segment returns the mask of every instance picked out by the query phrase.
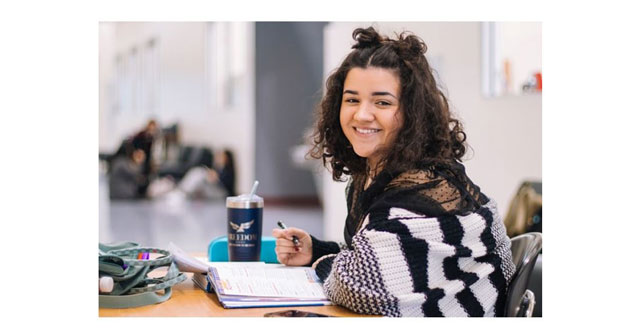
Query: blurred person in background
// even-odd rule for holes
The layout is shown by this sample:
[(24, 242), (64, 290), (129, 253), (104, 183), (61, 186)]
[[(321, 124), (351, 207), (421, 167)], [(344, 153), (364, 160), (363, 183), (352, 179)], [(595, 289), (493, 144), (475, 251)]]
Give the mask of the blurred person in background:
[(224, 149), (216, 158), (213, 166), (210, 168), (206, 166), (199, 166), (192, 168), (188, 171), (180, 182), (176, 184), (171, 177), (166, 177), (153, 181), (148, 191), (148, 196), (152, 198), (163, 197), (172, 202), (178, 202), (183, 200), (187, 197), (193, 198), (222, 199), (228, 196), (235, 196), (235, 170), (233, 154), (230, 150)]
[(147, 181), (146, 177), (143, 173), (143, 165), (146, 160), (146, 156), (143, 150), (139, 149), (129, 150), (127, 153), (114, 159), (110, 170), (109, 183), (109, 191), (111, 199), (135, 199), (145, 197), (141, 193), (141, 187), (147, 187)]
[(210, 182), (219, 184), (223, 187), (226, 192), (227, 196), (236, 196), (235, 187), (235, 174), (233, 153), (229, 149), (224, 149), (218, 157), (213, 169), (210, 169), (208, 179)]
[[(152, 164), (152, 146), (158, 134), (158, 127), (156, 121), (151, 119), (144, 128), (133, 136), (130, 142), (131, 146), (135, 150), (139, 149), (143, 151), (145, 155), (145, 160), (142, 167), (142, 173), (146, 180), (149, 181), (154, 170), (154, 166)], [(148, 182), (139, 188), (139, 193), (145, 197), (149, 183)]]

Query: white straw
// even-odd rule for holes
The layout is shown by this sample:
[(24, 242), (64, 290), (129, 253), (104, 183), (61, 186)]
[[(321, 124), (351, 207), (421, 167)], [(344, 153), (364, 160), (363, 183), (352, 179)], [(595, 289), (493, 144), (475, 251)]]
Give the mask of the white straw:
[(249, 200), (252, 200), (252, 198), (255, 193), (259, 183), (259, 181), (255, 180), (255, 181), (253, 185), (252, 189), (249, 196)]

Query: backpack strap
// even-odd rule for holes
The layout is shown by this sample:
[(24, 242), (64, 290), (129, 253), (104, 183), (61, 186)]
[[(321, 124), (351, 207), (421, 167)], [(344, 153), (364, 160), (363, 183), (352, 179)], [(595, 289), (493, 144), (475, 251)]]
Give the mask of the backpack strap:
[(99, 308), (126, 308), (137, 307), (161, 303), (167, 300), (171, 297), (171, 287), (167, 287), (162, 295), (155, 292), (150, 292), (128, 295), (99, 295)]

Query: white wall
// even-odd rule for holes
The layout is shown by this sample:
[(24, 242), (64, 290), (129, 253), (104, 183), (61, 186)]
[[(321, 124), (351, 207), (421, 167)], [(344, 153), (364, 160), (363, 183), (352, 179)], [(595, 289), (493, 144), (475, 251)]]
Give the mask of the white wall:
[[(141, 128), (149, 118), (155, 118), (162, 126), (178, 122), (181, 130), (183, 143), (206, 145), (214, 149), (229, 148), (234, 151), (237, 169), (237, 191), (247, 191), (252, 183), (254, 176), (254, 23), (237, 23), (238, 29), (233, 29), (233, 35), (240, 34), (239, 38), (229, 38), (233, 50), (238, 50), (242, 56), (241, 75), (235, 83), (240, 91), (239, 103), (228, 107), (219, 106), (210, 97), (217, 87), (211, 83), (206, 71), (214, 65), (210, 57), (216, 56), (220, 49), (208, 43), (208, 24), (203, 22), (171, 23), (100, 23), (100, 137), (99, 150), (107, 152), (113, 152), (123, 139)], [(157, 111), (151, 114), (141, 111), (116, 112), (112, 109), (114, 94), (114, 58), (117, 53), (126, 53), (133, 45), (141, 45), (154, 37), (158, 42), (159, 81)]]
[(111, 132), (113, 118), (110, 111), (112, 107), (112, 100), (114, 73), (115, 69), (113, 60), (116, 53), (115, 47), (116, 33), (116, 28), (114, 24), (108, 23), (101, 23), (99, 26), (99, 150), (112, 151), (116, 149), (113, 136)]
[[(475, 150), (467, 153), (465, 164), (467, 172), (473, 181), (480, 186), (483, 192), (497, 201), (502, 217), (506, 212), (510, 201), (523, 179), (542, 179), (542, 120), (540, 95), (520, 96), (486, 99), (481, 95), (481, 47), (480, 24), (475, 22), (461, 23), (407, 23), (399, 22), (373, 24), (381, 33), (393, 36), (393, 32), (408, 30), (421, 37), (428, 46), (427, 54), (432, 64), (440, 70), (439, 75), (455, 114), (463, 121), (468, 144)], [(332, 182), (330, 173), (324, 173), (324, 237), (333, 240), (343, 240), (342, 232), (347, 211), (343, 192), (345, 184)], [(324, 71), (325, 77), (338, 66), (353, 44), (351, 36), (353, 30), (358, 27), (367, 27), (372, 23), (348, 23), (336, 22), (325, 27), (325, 52)]]
[(511, 60), (510, 79), (509, 85), (511, 94), (522, 94), (522, 85), (533, 75), (542, 69), (542, 63), (541, 59), (542, 49), (542, 30), (540, 22), (502, 22), (497, 24), (498, 42), (498, 58), (500, 62), (507, 60)]

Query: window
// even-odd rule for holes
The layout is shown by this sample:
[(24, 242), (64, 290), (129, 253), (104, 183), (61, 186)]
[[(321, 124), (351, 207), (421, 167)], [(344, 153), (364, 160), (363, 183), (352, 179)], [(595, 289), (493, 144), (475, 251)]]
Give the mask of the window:
[(542, 34), (540, 22), (484, 22), (482, 26), (482, 93), (487, 97), (494, 97), (510, 95), (520, 95), (538, 93), (542, 90), (542, 73), (541, 52)]
[(128, 51), (120, 53), (115, 57), (116, 69), (116, 93), (114, 107), (115, 113), (132, 114), (137, 114), (151, 117), (158, 112), (158, 100), (159, 68), (157, 40), (153, 38), (141, 45), (134, 45)]
[(207, 86), (209, 89), (208, 102), (212, 109), (219, 110), (229, 110), (238, 107), (243, 99), (245, 92), (245, 82), (248, 58), (247, 45), (247, 23), (239, 22), (209, 22), (207, 28)]

